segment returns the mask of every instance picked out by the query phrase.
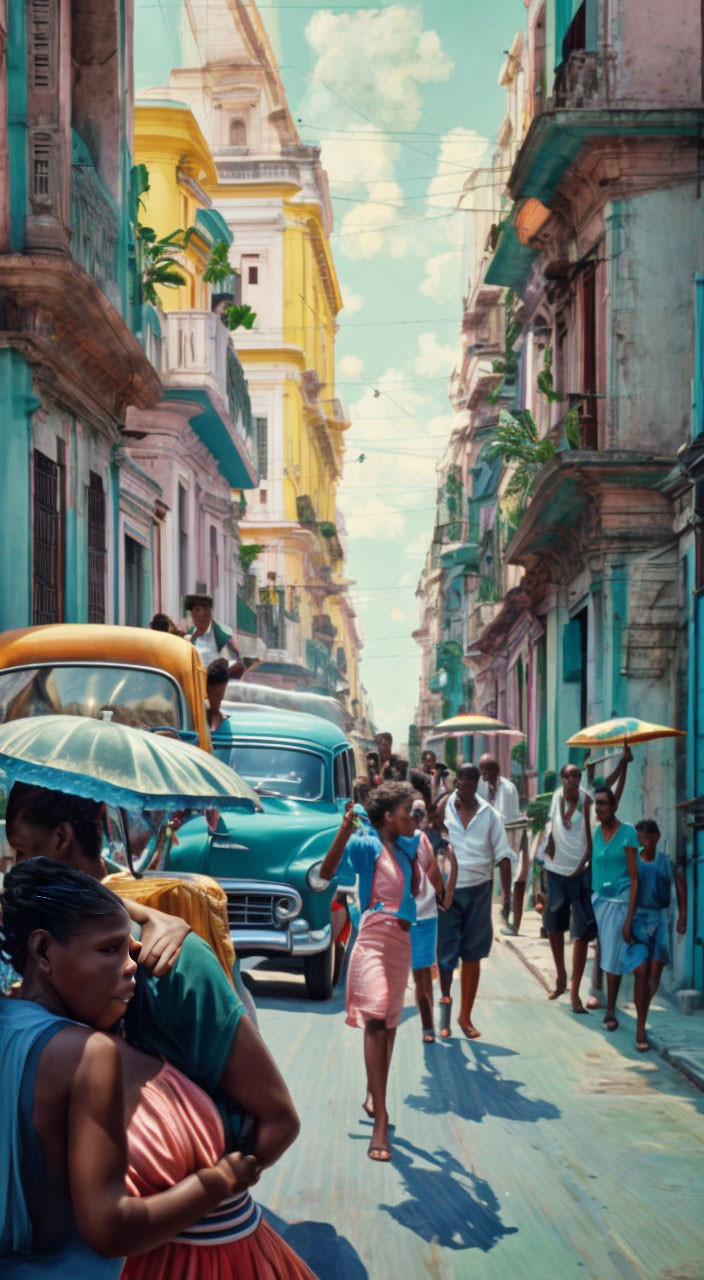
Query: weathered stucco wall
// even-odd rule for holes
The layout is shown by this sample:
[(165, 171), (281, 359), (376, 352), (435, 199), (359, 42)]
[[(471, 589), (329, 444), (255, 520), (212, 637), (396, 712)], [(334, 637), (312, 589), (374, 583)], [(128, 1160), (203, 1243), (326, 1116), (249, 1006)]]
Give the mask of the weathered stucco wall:
[(690, 433), (694, 338), (694, 291), (692, 263), (704, 261), (704, 220), (693, 182), (684, 186), (646, 193), (625, 201), (614, 202), (607, 213), (607, 249), (611, 314), (607, 385), (611, 404), (607, 431), (608, 447), (626, 449), (651, 449), (656, 453), (674, 454)]
[(616, 0), (612, 8), (612, 27), (609, 37), (610, 44), (619, 51), (614, 69), (615, 91), (612, 95), (623, 105), (654, 107), (701, 106), (702, 84), (702, 29), (700, 0)]

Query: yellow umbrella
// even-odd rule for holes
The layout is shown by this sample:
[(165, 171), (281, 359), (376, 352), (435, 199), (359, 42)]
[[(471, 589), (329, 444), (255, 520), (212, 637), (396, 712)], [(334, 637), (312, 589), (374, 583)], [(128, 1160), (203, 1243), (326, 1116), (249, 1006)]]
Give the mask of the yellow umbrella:
[(686, 735), (685, 731), (651, 723), (632, 717), (618, 717), (584, 728), (567, 740), (567, 746), (590, 748), (599, 745), (618, 746), (631, 745), (656, 739)]
[(441, 722), (432, 729), (428, 735), (429, 739), (438, 738), (461, 737), (475, 733), (490, 734), (494, 733), (507, 734), (523, 737), (522, 731), (513, 729), (504, 722), (488, 715), (469, 713), (461, 713)]

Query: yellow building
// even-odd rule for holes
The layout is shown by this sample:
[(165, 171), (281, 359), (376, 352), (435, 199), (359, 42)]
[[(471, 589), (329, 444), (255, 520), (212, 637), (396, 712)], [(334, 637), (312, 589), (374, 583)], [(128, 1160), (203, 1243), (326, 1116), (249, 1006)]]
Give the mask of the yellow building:
[[(143, 192), (138, 216), (141, 229), (150, 228), (160, 240), (180, 230), (190, 233), (172, 262), (184, 282), (172, 287), (155, 285), (157, 305), (150, 308), (146, 347), (161, 376), (164, 397), (153, 410), (131, 411), (128, 420), (129, 455), (137, 465), (130, 474), (133, 489), (144, 488), (147, 478), (157, 488), (152, 503), (157, 536), (152, 571), (154, 608), (183, 621), (183, 596), (197, 589), (212, 592), (216, 619), (233, 630), (237, 629), (239, 559), (237, 528), (233, 516), (233, 493), (252, 488), (257, 478), (252, 453), (250, 404), (244, 374), (229, 333), (217, 311), (217, 295), (203, 277), (216, 244), (231, 245), (231, 232), (215, 209), (205, 186), (216, 183), (216, 170), (208, 144), (189, 106), (183, 102), (150, 100), (136, 105), (134, 125), (134, 160), (148, 171), (148, 189)], [(144, 533), (137, 523), (136, 491), (124, 511), (134, 540)]]
[(240, 528), (242, 542), (252, 547), (251, 571), (243, 575), (242, 590), (251, 609), (256, 610), (258, 635), (270, 661), (278, 665), (284, 678), (342, 696), (349, 706), (360, 703), (358, 656), (363, 640), (344, 577), (344, 544), (335, 497), (342, 470), (347, 416), (335, 394), (334, 375), (336, 320), (342, 301), (329, 241), (333, 219), (327, 182), (317, 148), (302, 144), (290, 113), (276, 63), (254, 2), (231, 7), (225, 0), (211, 0), (207, 7), (189, 8), (192, 65), (171, 71), (169, 90), (153, 89), (154, 98), (191, 103), (215, 162), (216, 177), (202, 176), (203, 185), (233, 235), (230, 260), (238, 275), (236, 299), (257, 314), (252, 330), (239, 328), (234, 336), (248, 383), (252, 407), (254, 457), (259, 473), (259, 488), (249, 496)]

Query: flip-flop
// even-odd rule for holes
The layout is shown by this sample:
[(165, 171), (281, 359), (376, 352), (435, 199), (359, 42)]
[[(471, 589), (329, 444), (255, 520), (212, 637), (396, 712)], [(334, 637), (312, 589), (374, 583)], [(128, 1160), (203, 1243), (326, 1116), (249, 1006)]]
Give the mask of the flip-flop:
[(612, 1032), (618, 1028), (619, 1022), (615, 1016), (604, 1016), (603, 1023), (607, 1031)]
[(451, 1038), (451, 1022), (452, 1002), (452, 998), (441, 998), (439, 1005), (439, 1026), (440, 1038), (444, 1040)]
[[(391, 1162), (392, 1156), (390, 1147), (386, 1145), (370, 1143), (367, 1153), (369, 1159), (377, 1163), (387, 1163)], [(377, 1155), (373, 1153), (382, 1153)]]
[(422, 1036), (422, 1044), (430, 1044), (435, 1043), (435, 1034), (434, 1030), (428, 1029), (423, 1029)]
[(641, 1041), (636, 1039), (635, 1046), (637, 1051), (641, 1053), (645, 1053), (650, 1051), (652, 1047), (651, 1043), (647, 1039)]

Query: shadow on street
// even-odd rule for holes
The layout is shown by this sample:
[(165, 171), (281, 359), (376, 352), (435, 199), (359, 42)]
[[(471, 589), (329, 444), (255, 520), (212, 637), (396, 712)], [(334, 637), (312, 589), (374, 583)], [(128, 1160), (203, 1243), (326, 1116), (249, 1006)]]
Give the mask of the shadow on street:
[(521, 1092), (523, 1082), (505, 1078), (490, 1060), (497, 1058), (517, 1056), (515, 1051), (505, 1047), (474, 1041), (470, 1047), (456, 1038), (445, 1044), (426, 1046), (424, 1055), (428, 1073), (420, 1081), (425, 1093), (408, 1095), (405, 1100), (407, 1105), (431, 1115), (454, 1114), (464, 1119), (480, 1123), (486, 1115), (522, 1122), (559, 1119), (560, 1109), (547, 1100), (527, 1098)]

